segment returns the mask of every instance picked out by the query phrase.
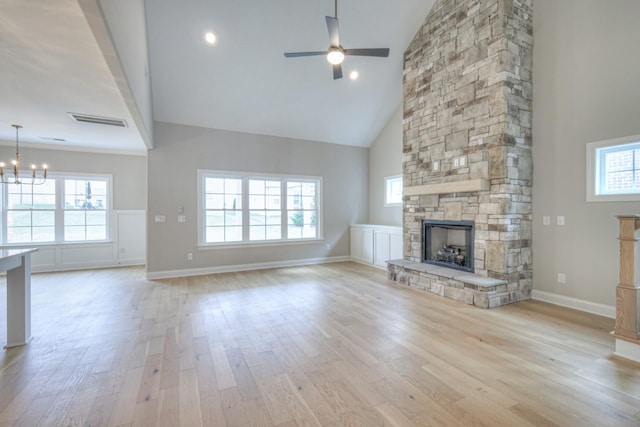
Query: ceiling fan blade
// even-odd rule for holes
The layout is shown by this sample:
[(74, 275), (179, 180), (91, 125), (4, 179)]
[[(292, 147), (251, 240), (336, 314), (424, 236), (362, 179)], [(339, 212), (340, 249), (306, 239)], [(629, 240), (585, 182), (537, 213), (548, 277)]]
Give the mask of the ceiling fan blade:
[(344, 55), (359, 56), (385, 57), (388, 57), (390, 50), (387, 48), (374, 48), (368, 49), (344, 49)]
[(339, 28), (338, 19), (330, 16), (326, 16), (326, 21), (330, 39), (331, 47), (340, 47), (339, 38)]
[(288, 58), (296, 57), (315, 56), (323, 55), (327, 55), (327, 51), (316, 51), (312, 52), (294, 52), (284, 53), (284, 56)]
[(339, 79), (343, 77), (342, 72), (341, 64), (335, 64), (337, 65), (333, 65), (333, 78), (334, 80)]

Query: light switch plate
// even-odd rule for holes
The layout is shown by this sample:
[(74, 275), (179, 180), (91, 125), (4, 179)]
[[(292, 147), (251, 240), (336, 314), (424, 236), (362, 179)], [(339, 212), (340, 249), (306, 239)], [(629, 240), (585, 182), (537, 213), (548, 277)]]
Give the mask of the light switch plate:
[(550, 216), (543, 216), (543, 225), (547, 226), (551, 225), (551, 220)]
[(557, 225), (560, 226), (564, 226), (565, 224), (565, 216), (557, 216)]

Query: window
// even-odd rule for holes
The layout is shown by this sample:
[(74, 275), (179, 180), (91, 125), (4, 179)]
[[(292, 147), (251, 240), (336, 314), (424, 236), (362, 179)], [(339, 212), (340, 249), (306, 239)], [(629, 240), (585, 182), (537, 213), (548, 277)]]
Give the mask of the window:
[(43, 185), (7, 185), (2, 187), (2, 234), (1, 245), (19, 244), (103, 241), (108, 239), (109, 234), (108, 230), (111, 187), (111, 179), (107, 176), (50, 175)]
[(591, 143), (587, 144), (587, 201), (640, 201), (640, 136), (629, 137)]
[(107, 207), (108, 181), (104, 179), (83, 179), (64, 179), (64, 241), (106, 240), (107, 235)]
[(55, 241), (56, 185), (56, 180), (50, 178), (42, 185), (36, 186), (11, 184), (5, 187), (6, 199), (6, 224), (5, 243), (14, 243), (33, 242), (42, 243)]
[(318, 220), (320, 212), (319, 208), (321, 179), (314, 177), (265, 176), (210, 171), (198, 171), (199, 195), (199, 245), (206, 245), (296, 241), (320, 238), (321, 234)]
[(403, 183), (402, 175), (396, 175), (396, 176), (385, 177), (385, 206), (402, 206)]
[(234, 242), (242, 240), (242, 180), (234, 178), (214, 177), (205, 177), (205, 202), (204, 206), (205, 212), (205, 242)]

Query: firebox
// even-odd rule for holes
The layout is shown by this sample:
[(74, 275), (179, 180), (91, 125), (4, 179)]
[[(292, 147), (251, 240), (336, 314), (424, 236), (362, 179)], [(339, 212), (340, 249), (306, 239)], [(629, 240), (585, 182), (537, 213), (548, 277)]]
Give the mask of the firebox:
[(423, 220), (423, 262), (474, 273), (474, 256), (473, 252), (474, 244), (474, 221), (469, 221)]

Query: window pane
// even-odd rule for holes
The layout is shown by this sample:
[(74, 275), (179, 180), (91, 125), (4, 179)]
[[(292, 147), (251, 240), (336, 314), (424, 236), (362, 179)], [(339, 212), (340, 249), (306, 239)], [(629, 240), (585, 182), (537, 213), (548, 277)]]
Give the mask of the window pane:
[(206, 215), (206, 222), (205, 226), (207, 227), (216, 226), (224, 226), (224, 212), (222, 211), (208, 211)]
[(289, 224), (287, 231), (288, 237), (290, 239), (302, 238), (302, 227)]
[(105, 226), (106, 224), (106, 212), (104, 211), (87, 211), (86, 214), (86, 221), (87, 225), (98, 225)]
[(305, 209), (315, 209), (315, 197), (311, 197), (305, 196), (302, 199), (302, 208)]
[(85, 226), (85, 211), (66, 211), (64, 214), (64, 222), (65, 226)]
[(241, 226), (242, 224), (242, 213), (238, 211), (230, 211), (232, 212), (227, 211), (226, 213), (225, 211), (225, 225), (230, 226)]
[(206, 197), (205, 205), (205, 209), (220, 209), (224, 208), (224, 196), (222, 195), (217, 195), (207, 194)]
[(276, 226), (267, 226), (266, 229), (266, 239), (269, 240), (277, 240), (281, 239), (281, 229), (280, 225)]
[(266, 213), (263, 211), (251, 211), (250, 214), (250, 224), (251, 226), (260, 225), (264, 225), (266, 222)]
[(87, 226), (86, 229), (86, 236), (87, 240), (105, 240), (106, 238), (106, 226), (102, 225), (103, 226)]
[(633, 187), (633, 171), (627, 171), (623, 172), (618, 172), (608, 173), (606, 177), (606, 191), (618, 191), (632, 189)]
[(224, 228), (222, 227), (207, 227), (206, 230), (206, 237), (205, 235), (206, 242), (213, 243), (224, 242)]
[(225, 202), (224, 208), (227, 209), (235, 210), (237, 209), (241, 209), (241, 196), (239, 195), (233, 194), (231, 195), (226, 195), (224, 204)]
[(303, 226), (302, 231), (302, 237), (305, 238), (313, 238), (317, 237), (317, 233), (315, 224), (307, 224)]
[(34, 226), (32, 230), (32, 242), (51, 242), (55, 240), (55, 226), (41, 227), (36, 227)]
[(31, 227), (31, 212), (27, 211), (7, 211), (7, 227)]
[(33, 211), (32, 214), (33, 226), (48, 226), (52, 227), (55, 226), (55, 211)]
[(607, 153), (605, 157), (605, 167), (608, 172), (624, 171), (629, 170), (633, 168), (633, 150), (627, 150), (623, 151), (619, 151)]
[(31, 242), (31, 227), (7, 227), (7, 243), (26, 243)]
[(107, 180), (87, 179), (65, 179), (64, 187), (65, 191), (65, 209), (105, 209), (108, 207), (107, 200)]
[(242, 180), (240, 179), (225, 179), (225, 193), (228, 194), (242, 194)]
[(265, 194), (265, 181), (263, 180), (250, 180), (249, 183), (249, 194)]
[(281, 223), (281, 215), (280, 211), (267, 211), (266, 214), (266, 222), (264, 222), (268, 225), (280, 225)]
[(32, 206), (32, 195), (24, 195), (17, 193), (19, 194), (8, 194), (8, 209), (30, 209)]
[(226, 227), (225, 231), (226, 241), (230, 242), (235, 241), (242, 241), (242, 227)]
[(265, 227), (263, 226), (251, 226), (250, 229), (250, 240), (265, 240)]
[(65, 226), (64, 231), (64, 237), (65, 241), (78, 241), (85, 240), (86, 235), (84, 226)]
[(220, 194), (224, 192), (224, 179), (218, 178), (206, 178), (205, 181), (205, 189), (206, 193), (216, 193)]

